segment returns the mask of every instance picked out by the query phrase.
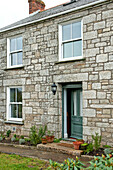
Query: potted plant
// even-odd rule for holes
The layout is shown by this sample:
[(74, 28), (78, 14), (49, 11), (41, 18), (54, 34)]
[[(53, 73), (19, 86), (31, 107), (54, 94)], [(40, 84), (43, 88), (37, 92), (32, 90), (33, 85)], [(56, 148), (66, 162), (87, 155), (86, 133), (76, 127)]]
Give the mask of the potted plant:
[(47, 139), (44, 135), (41, 139), (42, 143), (43, 144), (47, 144)]
[(74, 148), (75, 150), (79, 150), (79, 148), (82, 143), (81, 141), (77, 141), (77, 140), (73, 142)]
[(82, 150), (86, 150), (86, 149), (88, 145), (88, 143), (84, 143), (80, 145), (80, 149)]
[(53, 132), (52, 134), (49, 130), (48, 133), (46, 137), (48, 143), (52, 143), (54, 141), (54, 137)]

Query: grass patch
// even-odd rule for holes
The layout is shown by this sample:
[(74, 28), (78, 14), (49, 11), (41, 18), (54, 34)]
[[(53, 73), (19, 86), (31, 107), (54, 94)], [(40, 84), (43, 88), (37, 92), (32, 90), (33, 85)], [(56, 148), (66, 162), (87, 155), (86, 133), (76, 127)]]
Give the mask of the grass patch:
[(48, 165), (46, 161), (38, 160), (40, 159), (22, 157), (18, 155), (12, 155), (4, 154), (0, 154), (0, 170), (2, 169), (5, 170), (26, 170), (30, 169), (35, 170), (40, 170), (42, 167), (42, 170), (47, 170)]

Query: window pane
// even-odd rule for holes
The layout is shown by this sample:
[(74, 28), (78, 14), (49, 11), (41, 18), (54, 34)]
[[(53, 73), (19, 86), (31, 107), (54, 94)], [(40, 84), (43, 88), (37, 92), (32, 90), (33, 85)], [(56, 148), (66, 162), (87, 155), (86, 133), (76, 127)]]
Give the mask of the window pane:
[(11, 52), (16, 50), (16, 39), (11, 39), (10, 42), (10, 50)]
[(75, 41), (73, 45), (74, 47), (73, 46), (74, 50), (74, 57), (78, 56), (82, 56), (82, 41), (81, 40), (79, 41)]
[(22, 102), (22, 88), (17, 88), (17, 102)]
[(21, 50), (22, 48), (22, 37), (18, 37), (16, 40), (16, 44), (17, 42), (16, 46), (16, 50)]
[(15, 102), (15, 90), (16, 89), (12, 88), (10, 90), (10, 102)]
[(67, 43), (66, 42), (63, 46), (63, 58), (66, 58), (73, 57), (73, 43), (71, 42)]
[(22, 57), (23, 53), (21, 52), (19, 53), (17, 53), (17, 65), (21, 65), (22, 63)]
[(72, 97), (74, 97), (73, 101), (74, 99), (74, 116), (77, 116), (77, 93), (75, 91), (73, 95), (75, 95)]
[(67, 25), (66, 25), (62, 27), (63, 32), (62, 37), (63, 41), (71, 39), (71, 24)]
[(17, 118), (17, 113), (18, 115), (17, 111), (18, 113), (17, 109), (17, 105), (15, 104), (11, 104), (11, 118)]
[(18, 118), (22, 118), (22, 105), (20, 103), (18, 106)]
[(72, 26), (72, 37), (73, 39), (78, 38), (82, 37), (81, 36), (81, 22), (75, 22), (77, 23), (73, 23)]
[(17, 65), (17, 54), (15, 53), (13, 54), (11, 54), (11, 66), (16, 65)]

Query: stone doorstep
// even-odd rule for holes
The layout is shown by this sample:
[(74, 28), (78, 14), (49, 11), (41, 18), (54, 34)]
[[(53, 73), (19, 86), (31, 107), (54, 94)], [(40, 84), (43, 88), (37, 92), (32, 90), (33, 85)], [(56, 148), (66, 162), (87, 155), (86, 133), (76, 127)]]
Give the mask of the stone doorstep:
[(54, 152), (58, 152), (62, 153), (76, 156), (80, 157), (83, 152), (82, 150), (75, 150), (74, 148), (70, 147), (71, 148), (67, 147), (66, 147), (58, 145), (58, 142), (57, 144), (55, 143), (50, 143), (46, 144), (45, 145), (43, 144), (39, 144), (37, 145), (37, 149), (45, 151), (49, 151), (49, 152), (53, 151)]

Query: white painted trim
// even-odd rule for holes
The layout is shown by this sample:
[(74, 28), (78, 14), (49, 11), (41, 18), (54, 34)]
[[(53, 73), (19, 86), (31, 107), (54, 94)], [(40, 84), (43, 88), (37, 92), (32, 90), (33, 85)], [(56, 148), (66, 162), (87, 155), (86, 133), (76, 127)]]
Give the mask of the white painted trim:
[(24, 26), (35, 23), (41, 21), (55, 17), (61, 15), (75, 11), (85, 8), (87, 8), (91, 6), (100, 4), (104, 2), (108, 2), (108, 0), (98, 0), (98, 1), (90, 3), (91, 4), (82, 5), (82, 6), (67, 10), (68, 11), (59, 12), (61, 13), (51, 15), (37, 20), (29, 22), (15, 26), (8, 28), (5, 29), (1, 31), (0, 32), (1, 33), (5, 31), (11, 30), (16, 28)]
[[(23, 87), (21, 86), (10, 86), (12, 87), (7, 87), (7, 110), (6, 117), (7, 121), (19, 121), (20, 122), (21, 121), (22, 123), (23, 119), (23, 112), (22, 114), (22, 118), (11, 118), (11, 111), (9, 105), (14, 102), (10, 102), (10, 89), (13, 88), (22, 88), (22, 92), (23, 91)], [(22, 104), (23, 107), (23, 102), (18, 102), (18, 104)], [(15, 103), (16, 103), (16, 102), (15, 101)]]
[[(69, 61), (74, 60), (83, 59), (83, 20), (81, 19), (74, 19), (76, 20), (72, 20), (68, 22), (63, 23), (59, 25), (59, 62), (62, 61)], [(82, 56), (71, 57), (67, 58), (63, 58), (63, 44), (67, 42), (72, 42), (77, 41), (80, 40), (82, 41)], [(65, 25), (71, 24), (71, 31), (72, 29), (72, 25), (75, 21), (75, 24), (77, 22), (81, 22), (81, 37), (73, 39), (72, 40), (72, 36), (71, 34), (71, 39), (63, 41), (62, 38), (62, 27)], [(71, 33), (72, 35), (72, 30)], [(72, 47), (73, 49), (73, 46)]]
[[(8, 37), (7, 40), (7, 68), (16, 68), (24, 66), (22, 65), (24, 64), (16, 65), (11, 66), (11, 54), (21, 52), (23, 53), (23, 49), (12, 51), (10, 51), (10, 40), (15, 38), (15, 39), (19, 37), (22, 37), (22, 42), (23, 40), (23, 36), (21, 34), (16, 36), (10, 37)], [(23, 55), (22, 58), (23, 60)], [(23, 45), (23, 42), (22, 43)]]

